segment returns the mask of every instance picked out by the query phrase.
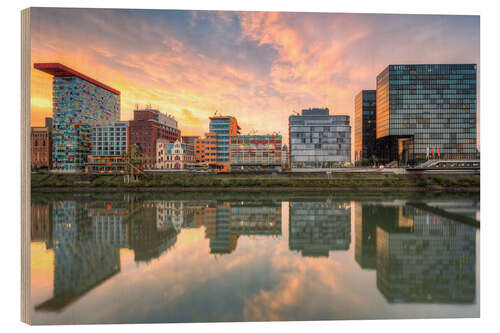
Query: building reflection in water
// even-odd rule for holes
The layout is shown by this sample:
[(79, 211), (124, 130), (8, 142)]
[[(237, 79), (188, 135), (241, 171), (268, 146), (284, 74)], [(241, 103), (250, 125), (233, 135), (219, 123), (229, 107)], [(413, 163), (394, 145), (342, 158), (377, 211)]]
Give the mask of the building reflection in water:
[(475, 303), (476, 281), (476, 227), (450, 219), (448, 212), (446, 217), (411, 205), (395, 204), (364, 204), (356, 203), (355, 230), (356, 235), (355, 258), (361, 268), (376, 268), (377, 288), (390, 303)]
[(289, 246), (290, 250), (300, 251), (302, 256), (311, 257), (328, 257), (330, 251), (347, 250), (349, 249), (351, 238), (351, 214), (349, 202), (337, 202), (329, 200), (323, 201), (313, 201), (309, 202), (297, 201), (293, 201), (289, 203)]
[(214, 254), (230, 253), (235, 250), (240, 235), (281, 235), (281, 202), (236, 202), (161, 200), (139, 200), (125, 196), (119, 200), (57, 201), (46, 203), (32, 202), (31, 237), (33, 242), (45, 242), (47, 249), (52, 249), (54, 253), (54, 289), (52, 298), (37, 305), (35, 311), (59, 311), (120, 271), (120, 248), (133, 249), (135, 261), (148, 263), (173, 247), (177, 240), (177, 236), (183, 228), (196, 228), (205, 227), (205, 236), (210, 239), (210, 252)]
[(261, 235), (276, 236), (281, 235), (282, 226), (281, 211), (281, 202), (269, 201), (243, 201), (239, 202), (215, 202), (207, 203), (205, 207), (199, 208), (195, 213), (193, 221), (195, 226), (205, 226), (205, 236), (210, 239), (210, 252), (214, 254), (227, 254), (233, 252), (236, 248), (239, 237), (243, 235)]
[(120, 271), (120, 263), (119, 250), (108, 243), (97, 242), (92, 234), (92, 223), (86, 211), (84, 204), (74, 201), (57, 201), (52, 204), (52, 228), (51, 243), (45, 243), (54, 251), (54, 268), (53, 297), (35, 307), (36, 310), (59, 311), (110, 277)]

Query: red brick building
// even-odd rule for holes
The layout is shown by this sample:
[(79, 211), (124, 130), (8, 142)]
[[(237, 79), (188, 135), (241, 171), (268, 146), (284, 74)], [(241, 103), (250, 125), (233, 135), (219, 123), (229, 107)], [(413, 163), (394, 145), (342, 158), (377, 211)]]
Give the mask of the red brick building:
[(31, 127), (31, 168), (34, 169), (46, 168), (50, 169), (52, 166), (52, 157), (51, 150), (52, 144), (51, 132), (52, 122), (52, 118), (46, 118), (44, 127)]
[(137, 145), (142, 155), (145, 159), (143, 167), (146, 169), (150, 169), (155, 168), (156, 154), (156, 140), (162, 138), (167, 140), (170, 142), (174, 142), (181, 139), (181, 132), (175, 119), (171, 116), (162, 113), (149, 107), (144, 109), (138, 109), (134, 110), (134, 120), (130, 121), (129, 125), (130, 137), (130, 145)]

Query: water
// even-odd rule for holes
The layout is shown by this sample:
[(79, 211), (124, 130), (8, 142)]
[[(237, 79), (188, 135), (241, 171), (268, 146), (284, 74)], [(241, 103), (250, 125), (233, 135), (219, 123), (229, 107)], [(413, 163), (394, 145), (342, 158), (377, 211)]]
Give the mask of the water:
[(394, 194), (385, 197), (352, 195), (225, 194), (52, 194), (32, 194), (31, 286), (32, 318), (34, 324), (183, 322), (410, 318), (479, 317), (479, 230), (475, 224), (479, 218), (479, 198), (448, 196), (417, 198)]

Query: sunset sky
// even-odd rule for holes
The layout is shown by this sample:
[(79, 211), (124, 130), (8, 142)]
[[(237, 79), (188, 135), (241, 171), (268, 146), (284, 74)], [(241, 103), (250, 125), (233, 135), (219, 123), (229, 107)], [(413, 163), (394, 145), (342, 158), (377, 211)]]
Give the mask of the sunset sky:
[[(287, 141), (288, 117), (292, 112), (311, 107), (329, 107), (332, 114), (345, 114), (353, 116), (355, 95), (362, 89), (375, 89), (375, 78), (388, 64), (407, 63), (479, 63), (479, 16), (401, 15), (264, 12), (236, 12), (137, 10), (75, 9), (35, 8), (31, 15), (32, 62), (59, 62), (121, 91), (121, 120), (132, 119), (135, 105), (151, 104), (162, 112), (174, 115), (178, 121), (183, 135), (202, 135), (208, 131), (208, 119), (217, 109), (222, 114), (236, 116), (244, 134), (254, 129), (258, 133), (280, 132)], [(52, 115), (51, 100), (52, 76), (32, 69), (31, 102), (31, 126), (42, 125), (44, 117)]]

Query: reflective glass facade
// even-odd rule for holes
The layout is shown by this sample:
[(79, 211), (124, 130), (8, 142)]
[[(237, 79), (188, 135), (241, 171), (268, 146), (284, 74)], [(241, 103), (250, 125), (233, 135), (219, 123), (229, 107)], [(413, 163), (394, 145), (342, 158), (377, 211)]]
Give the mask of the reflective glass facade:
[(217, 164), (221, 171), (230, 171), (231, 169), (230, 165), (231, 159), (231, 151), (230, 146), (231, 142), (230, 138), (239, 134), (239, 127), (236, 118), (231, 116), (215, 116), (210, 118), (209, 131), (216, 135), (216, 158)]
[(377, 76), (376, 104), (376, 125), (377, 149), (383, 160), (390, 161), (397, 160), (405, 162), (420, 161), (430, 158), (455, 159), (469, 159), (476, 158), (477, 144), (476, 146), (477, 85), (476, 78), (477, 72), (475, 64), (442, 64), (440, 65), (390, 65)]
[(325, 168), (334, 167), (351, 161), (351, 136), (350, 117), (343, 115), (329, 115), (329, 111), (326, 107), (325, 109), (313, 109), (303, 110), (301, 115), (293, 115), (289, 117), (289, 132), (290, 162), (292, 168), (306, 168), (310, 167), (319, 168)]
[(355, 96), (354, 131), (354, 142), (355, 160), (357, 161), (364, 158), (368, 159), (375, 154), (376, 134), (376, 90), (363, 90)]

